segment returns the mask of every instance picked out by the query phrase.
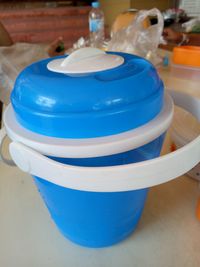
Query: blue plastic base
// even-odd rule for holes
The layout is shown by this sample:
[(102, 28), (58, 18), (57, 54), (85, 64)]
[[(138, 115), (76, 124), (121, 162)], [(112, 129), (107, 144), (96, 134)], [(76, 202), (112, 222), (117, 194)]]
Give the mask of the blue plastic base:
[[(115, 236), (115, 238), (109, 238), (109, 236), (106, 237), (103, 241), (99, 241), (95, 240), (96, 241), (86, 240), (80, 240), (80, 238), (76, 239), (72, 236), (66, 235), (66, 233), (63, 233), (61, 229), (59, 229), (62, 234), (69, 240), (78, 245), (90, 248), (102, 248), (109, 247), (115, 245), (129, 237), (135, 230), (138, 224), (143, 211), (143, 209), (138, 213), (138, 218), (136, 213), (135, 215), (135, 219), (130, 226), (130, 229), (122, 232), (121, 233), (120, 235)], [(98, 229), (97, 230), (98, 232)]]
[[(114, 238), (110, 239), (108, 234), (104, 237), (105, 238), (101, 240), (100, 239), (98, 243), (97, 240), (81, 240), (80, 237), (76, 238), (73, 236), (72, 236), (65, 232), (63, 232), (61, 228), (58, 228), (63, 235), (64, 236), (72, 242), (82, 246), (93, 248), (99, 248), (108, 247), (116, 244), (122, 241), (127, 238), (133, 233), (136, 228), (138, 224), (143, 211), (143, 208), (138, 211), (139, 212), (134, 213), (134, 218), (131, 222), (130, 220), (129, 230), (127, 226), (126, 231), (122, 231), (119, 233), (115, 234)], [(94, 236), (96, 236), (96, 232), (95, 231)], [(122, 229), (124, 229), (123, 226)], [(98, 229), (95, 230), (98, 231)]]
[[(85, 246), (94, 248), (110, 246), (124, 239), (134, 231), (137, 225), (143, 210), (148, 191), (147, 188), (138, 190), (123, 192), (115, 192), (101, 193), (80, 191), (62, 187), (46, 181), (41, 178), (34, 177), (35, 182), (54, 221), (63, 235), (75, 243)], [(80, 166), (111, 166), (136, 162), (153, 158), (159, 156), (164, 136), (163, 135), (150, 143), (134, 150), (114, 155), (104, 157), (84, 159), (62, 159), (56, 158), (57, 161)]]
[(89, 247), (103, 247), (112, 245), (126, 238), (135, 228), (141, 215), (147, 195), (148, 189), (144, 189), (135, 191), (114, 193), (99, 193), (87, 192), (69, 189), (54, 185), (41, 179), (35, 178), (36, 183), (49, 210), (54, 221), (64, 236), (78, 244)]

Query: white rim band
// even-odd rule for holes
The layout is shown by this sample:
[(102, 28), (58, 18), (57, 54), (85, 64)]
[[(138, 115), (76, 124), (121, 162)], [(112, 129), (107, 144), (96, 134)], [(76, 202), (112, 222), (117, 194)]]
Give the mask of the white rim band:
[(4, 113), (4, 122), (6, 129), (6, 131), (11, 140), (19, 142), (45, 155), (58, 157), (81, 158), (96, 157), (110, 155), (124, 152), (139, 147), (148, 143), (155, 139), (167, 130), (173, 118), (173, 102), (170, 96), (166, 94), (165, 99), (165, 103), (162, 111), (152, 120), (146, 124), (133, 130), (123, 133), (100, 138), (80, 139), (72, 139), (54, 138), (34, 133), (25, 129), (17, 122), (11, 104)]

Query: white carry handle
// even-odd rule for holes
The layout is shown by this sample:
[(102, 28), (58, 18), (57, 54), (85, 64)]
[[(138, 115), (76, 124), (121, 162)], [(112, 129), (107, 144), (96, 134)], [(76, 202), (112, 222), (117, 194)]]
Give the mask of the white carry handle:
[[(19, 168), (35, 176), (43, 177), (43, 179), (64, 187), (85, 191), (104, 192), (114, 192), (134, 190), (154, 186), (169, 181), (185, 173), (194, 167), (200, 160), (200, 135), (197, 138), (185, 146), (176, 151), (158, 158), (137, 163), (107, 167), (80, 167), (69, 165), (59, 163), (44, 156), (20, 143), (14, 142), (10, 143), (10, 152), (13, 159)], [(193, 103), (200, 103), (199, 100), (185, 94), (170, 91), (175, 100), (179, 106), (187, 106), (188, 111), (192, 110), (193, 114), (198, 118), (200, 118), (200, 111), (198, 107), (194, 111), (192, 107)], [(184, 102), (180, 101), (184, 94)]]
[(181, 92), (176, 91), (168, 89), (167, 91), (169, 92), (173, 99), (176, 105), (186, 110), (192, 114), (193, 114), (193, 116), (197, 118), (198, 121), (200, 121), (200, 99), (192, 96), (188, 94)]
[(3, 144), (5, 139), (7, 135), (5, 128), (3, 127), (4, 128), (0, 129), (0, 161), (2, 161), (8, 165), (12, 166), (16, 166), (16, 165), (13, 160), (8, 159), (3, 156), (3, 150), (2, 152), (3, 148)]

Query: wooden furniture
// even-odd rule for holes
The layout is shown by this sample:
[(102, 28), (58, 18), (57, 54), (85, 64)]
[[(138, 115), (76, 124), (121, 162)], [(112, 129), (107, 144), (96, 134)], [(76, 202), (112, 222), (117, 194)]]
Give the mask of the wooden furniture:
[(90, 10), (90, 6), (74, 7), (70, 7), (54, 7), (18, 9), (5, 9), (0, 12), (0, 20), (4, 25), (7, 30), (10, 34), (14, 42), (42, 43), (49, 43), (51, 42), (62, 35), (66, 44), (66, 47), (70, 47), (76, 40), (82, 36), (88, 36), (88, 14)]

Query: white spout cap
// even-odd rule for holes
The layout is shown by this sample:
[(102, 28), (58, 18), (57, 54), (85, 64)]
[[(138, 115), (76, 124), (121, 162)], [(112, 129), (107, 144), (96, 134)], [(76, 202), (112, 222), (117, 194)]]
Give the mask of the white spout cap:
[(86, 48), (82, 48), (78, 50), (75, 51), (71, 54), (65, 58), (61, 58), (50, 61), (47, 65), (47, 67), (50, 71), (67, 74), (71, 76), (79, 76), (86, 75), (92, 73), (106, 70), (114, 68), (119, 66), (124, 63), (124, 58), (118, 55), (112, 54), (108, 54), (101, 50), (96, 48), (88, 47)]

